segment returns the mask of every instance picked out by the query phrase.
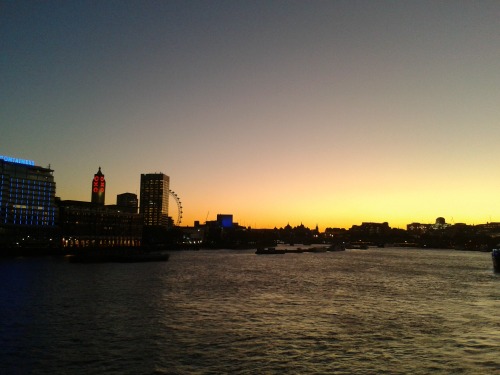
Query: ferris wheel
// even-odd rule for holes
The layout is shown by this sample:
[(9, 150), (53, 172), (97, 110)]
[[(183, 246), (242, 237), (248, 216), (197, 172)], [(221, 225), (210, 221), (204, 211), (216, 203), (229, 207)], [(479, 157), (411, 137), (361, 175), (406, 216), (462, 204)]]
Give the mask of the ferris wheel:
[(169, 195), (172, 196), (175, 201), (176, 202), (178, 211), (177, 216), (177, 220), (175, 221), (175, 225), (178, 226), (181, 224), (182, 216), (182, 205), (180, 199), (176, 193), (174, 191), (170, 190), (169, 191)]

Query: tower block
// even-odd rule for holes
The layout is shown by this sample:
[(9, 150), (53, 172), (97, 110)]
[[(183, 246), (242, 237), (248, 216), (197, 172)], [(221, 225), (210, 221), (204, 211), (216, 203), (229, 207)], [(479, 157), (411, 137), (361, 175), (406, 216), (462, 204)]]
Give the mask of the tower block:
[(94, 176), (94, 177), (92, 181), (92, 189), (91, 202), (95, 204), (104, 205), (105, 203), (105, 188), (106, 184), (104, 175), (101, 171), (101, 167), (100, 166), (98, 171)]

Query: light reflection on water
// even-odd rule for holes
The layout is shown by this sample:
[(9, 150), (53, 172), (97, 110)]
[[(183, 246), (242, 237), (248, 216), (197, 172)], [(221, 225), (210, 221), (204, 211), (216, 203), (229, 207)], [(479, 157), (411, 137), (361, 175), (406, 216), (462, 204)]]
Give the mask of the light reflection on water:
[(0, 361), (8, 373), (128, 373), (132, 374), (165, 373), (169, 374), (272, 373), (402, 374), (455, 373), (471, 374), (492, 373), (500, 367), (499, 351), (500, 347), (500, 277), (492, 273), (489, 254), (435, 250), (370, 249), (331, 253), (313, 253), (257, 256), (251, 251), (206, 251), (173, 253), (168, 263), (78, 265), (52, 259), (9, 260), (0, 262), (2, 326), (0, 330), (0, 343), (4, 349)]

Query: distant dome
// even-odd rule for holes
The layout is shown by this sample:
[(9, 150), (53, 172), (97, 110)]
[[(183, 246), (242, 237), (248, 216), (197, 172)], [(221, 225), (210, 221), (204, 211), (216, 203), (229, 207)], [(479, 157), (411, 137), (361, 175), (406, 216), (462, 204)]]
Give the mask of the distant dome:
[(436, 224), (444, 225), (446, 222), (445, 223), (445, 218), (441, 217), (438, 217), (436, 220)]

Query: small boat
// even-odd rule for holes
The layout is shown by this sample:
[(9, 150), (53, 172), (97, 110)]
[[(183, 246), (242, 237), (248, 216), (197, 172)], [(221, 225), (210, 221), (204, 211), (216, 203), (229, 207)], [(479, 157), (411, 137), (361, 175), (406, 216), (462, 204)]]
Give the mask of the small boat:
[(499, 273), (500, 273), (500, 248), (498, 248), (492, 250), (492, 259), (494, 272)]
[(341, 251), (345, 251), (345, 246), (342, 244), (333, 244), (328, 247), (328, 251), (332, 252)]
[(286, 250), (282, 249), (277, 249), (273, 247), (269, 247), (267, 248), (257, 248), (255, 254), (263, 255), (261, 254), (285, 254), (286, 252)]

